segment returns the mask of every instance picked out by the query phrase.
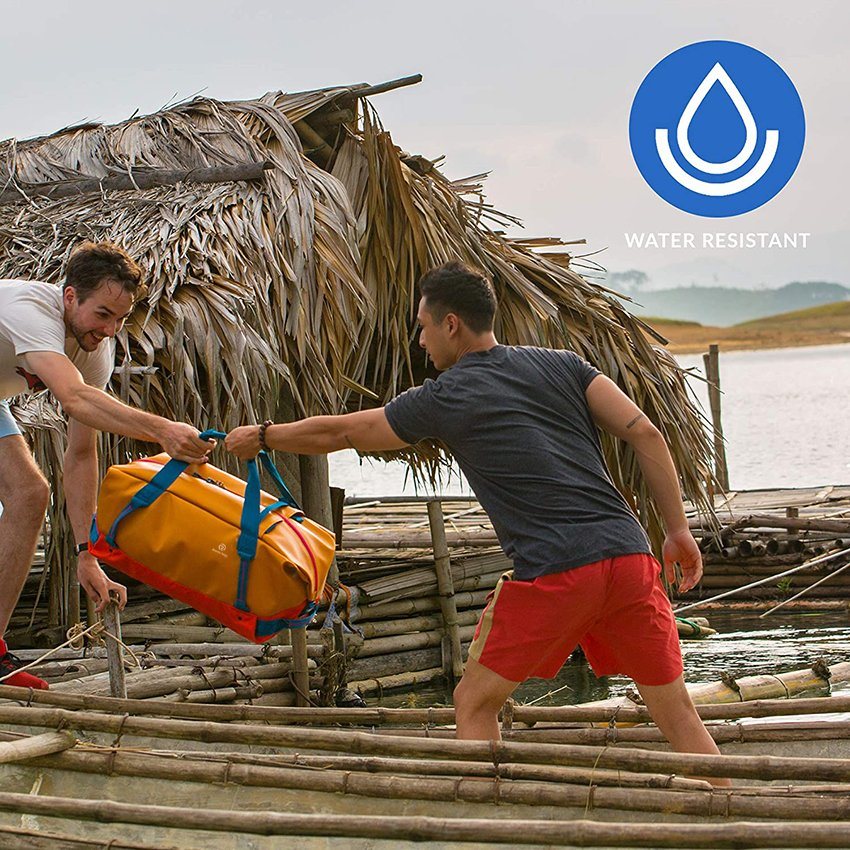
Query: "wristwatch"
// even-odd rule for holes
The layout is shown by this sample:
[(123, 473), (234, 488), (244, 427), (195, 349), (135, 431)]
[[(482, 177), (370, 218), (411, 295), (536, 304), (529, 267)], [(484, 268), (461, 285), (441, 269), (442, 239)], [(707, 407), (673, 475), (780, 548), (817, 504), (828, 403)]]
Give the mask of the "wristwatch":
[(83, 553), (88, 551), (89, 544), (86, 540), (86, 542), (80, 543), (75, 546), (75, 552), (78, 556)]

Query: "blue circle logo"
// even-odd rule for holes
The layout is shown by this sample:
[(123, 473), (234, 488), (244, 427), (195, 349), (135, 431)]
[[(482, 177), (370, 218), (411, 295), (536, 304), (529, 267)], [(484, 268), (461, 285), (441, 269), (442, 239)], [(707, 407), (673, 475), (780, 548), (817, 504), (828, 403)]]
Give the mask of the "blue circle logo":
[(731, 41), (707, 41), (691, 44), (666, 56), (651, 70), (638, 89), (631, 108), (629, 130), (631, 150), (640, 173), (655, 192), (673, 206), (693, 214), (708, 217), (726, 217), (739, 215), (760, 207), (775, 196), (791, 178), (801, 158), (805, 139), (805, 118), (802, 103), (792, 81), (778, 64), (755, 48)]

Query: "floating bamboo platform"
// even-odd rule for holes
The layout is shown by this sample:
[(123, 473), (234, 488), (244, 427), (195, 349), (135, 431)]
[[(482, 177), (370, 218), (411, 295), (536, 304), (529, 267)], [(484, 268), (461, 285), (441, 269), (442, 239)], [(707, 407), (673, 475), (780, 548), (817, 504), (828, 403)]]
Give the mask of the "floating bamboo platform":
[[(389, 691), (416, 688), (433, 682), (447, 692), (460, 673), (466, 650), (487, 595), (510, 564), (498, 547), (489, 521), (475, 500), (453, 497), (440, 501), (392, 497), (348, 502), (344, 510), (338, 562), (342, 584), (335, 597), (335, 612), (322, 611), (309, 631), (282, 634), (269, 645), (257, 648), (181, 603), (164, 597), (142, 585), (130, 585), (130, 602), (121, 617), (122, 640), (133, 650), (125, 655), (126, 695), (193, 703), (250, 703), (267, 706), (352, 704), (380, 698)], [(850, 539), (850, 487), (729, 493), (716, 501), (720, 526), (707, 524), (691, 512), (690, 521), (705, 553), (706, 574), (700, 588), (674, 601), (677, 606), (701, 604), (679, 623), (682, 639), (699, 638), (714, 633), (703, 614), (747, 604), (774, 605), (811, 586), (811, 591), (790, 605), (848, 610), (850, 573), (838, 572), (849, 558), (827, 559)], [(90, 641), (82, 650), (63, 650), (33, 670), (48, 680), (54, 691), (98, 695), (111, 693), (106, 651)], [(45, 584), (39, 557), (32, 570), (7, 636), (13, 647), (55, 647), (67, 639), (63, 629), (45, 627)], [(762, 585), (701, 609), (702, 601), (756, 581)], [(782, 579), (771, 578), (826, 552), (827, 560)], [(42, 649), (17, 653), (30, 661), (40, 656)]]
[[(515, 847), (549, 846), (660, 847), (847, 847), (850, 836), (850, 697), (740, 701), (699, 707), (725, 754), (721, 757), (668, 753), (642, 706), (508, 706), (502, 717), (503, 742), (453, 741), (451, 709), (357, 709), (203, 705), (0, 687), (0, 846), (21, 847), (229, 848), (276, 849), (285, 836), (308, 848)], [(732, 778), (732, 788), (722, 790), (689, 776)], [(811, 673), (787, 675), (786, 689), (802, 685)]]
[[(507, 565), (499, 549), (458, 539), (489, 533), (479, 507), (468, 500), (374, 502), (347, 506), (339, 561), (342, 584), (333, 601), (340, 616), (324, 611), (312, 628), (279, 636), (271, 645), (257, 646), (142, 586), (134, 586), (120, 624), (121, 648), (110, 635), (117, 622), (45, 657), (44, 647), (17, 651), (52, 687), (45, 693), (0, 686), (0, 846), (35, 848), (271, 849), (284, 840), (309, 848), (359, 850), (468, 847), (850, 847), (850, 696), (827, 696), (832, 686), (850, 681), (850, 661), (691, 686), (692, 695), (725, 757), (671, 754), (643, 707), (627, 697), (579, 706), (506, 705), (501, 717), (502, 743), (454, 741), (452, 708), (400, 709), (362, 706), (390, 689), (452, 679), (487, 594)], [(694, 527), (703, 544), (726, 533), (799, 536), (805, 559), (845, 515), (846, 490), (816, 498), (798, 493), (795, 506), (765, 498), (739, 499), (719, 529)], [(359, 533), (397, 537), (423, 533), (428, 537), (413, 547), (349, 546)], [(116, 699), (109, 669), (120, 650), (124, 696)], [(732, 789), (715, 789), (705, 779), (731, 777)], [(38, 589), (36, 568), (27, 588), (27, 599)], [(698, 629), (709, 629), (704, 618), (689, 621)]]

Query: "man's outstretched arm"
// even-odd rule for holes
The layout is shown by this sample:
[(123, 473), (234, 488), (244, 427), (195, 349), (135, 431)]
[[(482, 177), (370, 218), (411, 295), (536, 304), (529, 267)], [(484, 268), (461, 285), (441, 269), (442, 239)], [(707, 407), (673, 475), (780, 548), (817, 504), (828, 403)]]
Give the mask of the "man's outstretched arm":
[(159, 443), (170, 456), (191, 463), (199, 463), (204, 461), (213, 444), (199, 439), (197, 429), (185, 423), (175, 422), (128, 406), (99, 389), (86, 384), (73, 363), (63, 354), (45, 351), (27, 353), (28, 361), (71, 418), (95, 430), (120, 434), (137, 439)]
[[(361, 452), (386, 451), (405, 447), (409, 444), (397, 436), (388, 422), (383, 407), (370, 410), (335, 416), (316, 416), (291, 423), (270, 425), (265, 431), (265, 442), (269, 448), (296, 454), (325, 454), (351, 447)], [(252, 425), (237, 428), (231, 431), (225, 440), (225, 447), (234, 454), (243, 459), (250, 459), (259, 452), (259, 426)]]
[(591, 381), (586, 391), (586, 396), (592, 417), (601, 428), (632, 445), (646, 481), (665, 522), (666, 536), (663, 551), (663, 558), (668, 580), (674, 580), (674, 562), (679, 562), (683, 575), (679, 588), (684, 592), (693, 587), (702, 577), (702, 558), (687, 522), (681, 495), (679, 479), (668, 446), (661, 433), (638, 407), (609, 378), (600, 375)]

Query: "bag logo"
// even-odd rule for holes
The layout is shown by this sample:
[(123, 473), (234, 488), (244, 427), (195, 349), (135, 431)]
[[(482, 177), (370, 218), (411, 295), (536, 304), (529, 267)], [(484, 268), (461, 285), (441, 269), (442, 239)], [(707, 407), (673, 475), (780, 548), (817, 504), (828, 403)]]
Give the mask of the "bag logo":
[(642, 81), (632, 104), (629, 123), (630, 146), (636, 165), (649, 186), (667, 202), (684, 211), (706, 217), (729, 217), (746, 213), (767, 203), (787, 184), (801, 159), (805, 138), (805, 119), (802, 103), (792, 81), (778, 64), (756, 49), (734, 41), (704, 41), (685, 46), (663, 58)]

